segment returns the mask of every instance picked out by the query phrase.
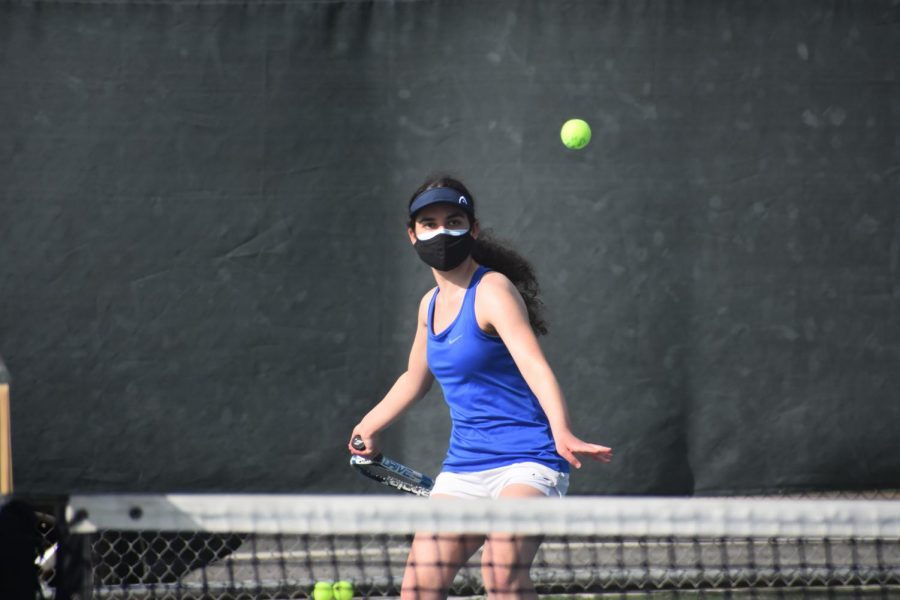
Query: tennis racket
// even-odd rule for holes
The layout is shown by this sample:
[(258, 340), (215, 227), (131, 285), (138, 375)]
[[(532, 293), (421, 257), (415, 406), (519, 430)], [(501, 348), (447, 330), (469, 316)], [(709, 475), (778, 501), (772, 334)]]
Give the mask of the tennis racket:
[[(357, 455), (352, 455), (350, 459), (350, 465), (362, 475), (387, 486), (394, 488), (403, 492), (424, 497), (429, 497), (434, 482), (430, 477), (387, 457), (381, 453), (371, 458), (367, 458)], [(358, 450), (365, 450), (365, 445), (360, 437), (356, 436), (352, 441), (352, 446)]]

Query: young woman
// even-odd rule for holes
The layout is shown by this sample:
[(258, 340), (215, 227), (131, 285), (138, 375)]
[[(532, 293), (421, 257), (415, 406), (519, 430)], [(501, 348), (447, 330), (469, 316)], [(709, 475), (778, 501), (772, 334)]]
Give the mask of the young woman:
[[(351, 453), (370, 456), (378, 452), (378, 434), (429, 390), (436, 376), (451, 412), (452, 432), (447, 455), (432, 492), (431, 498), (562, 497), (567, 490), (569, 465), (580, 468), (579, 454), (605, 463), (612, 459), (612, 449), (581, 440), (572, 433), (563, 393), (539, 346), (537, 335), (547, 332), (540, 313), (537, 283), (529, 263), (513, 251), (485, 238), (475, 217), (474, 198), (460, 181), (444, 176), (429, 179), (413, 195), (409, 203), (408, 238), (422, 260), (431, 267), (437, 286), (424, 295), (419, 305), (417, 327), (407, 368), (383, 399), (354, 428), (350, 438), (361, 437), (366, 449), (361, 452), (348, 443)], [(486, 590), (492, 598), (535, 598), (529, 571), (540, 541), (532, 537), (494, 534), (486, 536), (435, 536), (422, 534), (414, 539), (402, 588), (403, 597), (420, 599), (445, 598), (458, 569), (483, 545), (482, 570)]]

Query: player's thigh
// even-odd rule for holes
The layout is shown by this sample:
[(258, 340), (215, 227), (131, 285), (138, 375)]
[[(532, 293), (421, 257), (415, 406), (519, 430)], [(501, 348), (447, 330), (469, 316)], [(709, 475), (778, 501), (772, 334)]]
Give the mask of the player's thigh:
[[(527, 575), (541, 542), (541, 536), (527, 536), (495, 533), (487, 536), (484, 546), (482, 561), (482, 570), (485, 576), (504, 580)], [(504, 487), (500, 494), (501, 498), (545, 497), (543, 492), (527, 484), (514, 484)]]
[(485, 535), (466, 535), (442, 533), (420, 532), (415, 535), (407, 561), (404, 588), (408, 584), (415, 586), (436, 586), (443, 588), (448, 586), (459, 569), (484, 543)]
[(492, 594), (512, 593), (517, 591), (526, 592), (533, 589), (530, 576), (530, 569), (538, 550), (541, 540), (540, 536), (527, 536), (504, 534), (490, 534), (485, 542), (482, 556), (481, 569), (486, 589)]
[[(434, 576), (434, 572), (451, 572), (451, 579), (457, 570), (484, 544), (485, 535), (466, 535), (442, 533), (419, 532), (414, 537), (407, 563), (407, 571), (412, 574), (410, 570), (423, 573), (429, 572), (429, 576)], [(449, 494), (433, 493), (429, 498), (438, 500), (455, 499), (458, 497)]]

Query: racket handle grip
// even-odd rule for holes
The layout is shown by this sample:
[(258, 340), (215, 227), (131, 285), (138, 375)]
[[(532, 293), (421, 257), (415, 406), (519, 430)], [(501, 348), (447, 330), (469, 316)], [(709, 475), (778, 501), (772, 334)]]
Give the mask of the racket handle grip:
[(366, 447), (361, 437), (357, 435), (352, 438), (351, 444), (353, 448), (357, 450), (362, 451), (366, 449)]

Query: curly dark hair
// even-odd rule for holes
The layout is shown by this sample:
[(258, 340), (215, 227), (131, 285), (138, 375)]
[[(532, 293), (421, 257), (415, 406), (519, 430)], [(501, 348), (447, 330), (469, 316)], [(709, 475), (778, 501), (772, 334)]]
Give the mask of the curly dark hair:
[[(513, 283), (523, 298), (527, 311), (530, 324), (537, 335), (547, 334), (548, 330), (543, 315), (544, 304), (540, 298), (540, 289), (533, 267), (528, 260), (504, 242), (497, 240), (489, 230), (482, 229), (473, 247), (472, 256), (477, 263), (503, 274)], [(470, 199), (473, 213), (476, 205), (475, 199), (466, 186), (457, 179), (445, 174), (438, 174), (429, 177), (411, 196), (408, 205), (409, 207), (418, 195), (429, 189), (446, 187), (457, 190)], [(409, 228), (414, 230), (415, 226), (414, 218), (410, 216), (407, 224)], [(470, 226), (474, 224), (473, 217), (468, 215), (470, 222)]]

